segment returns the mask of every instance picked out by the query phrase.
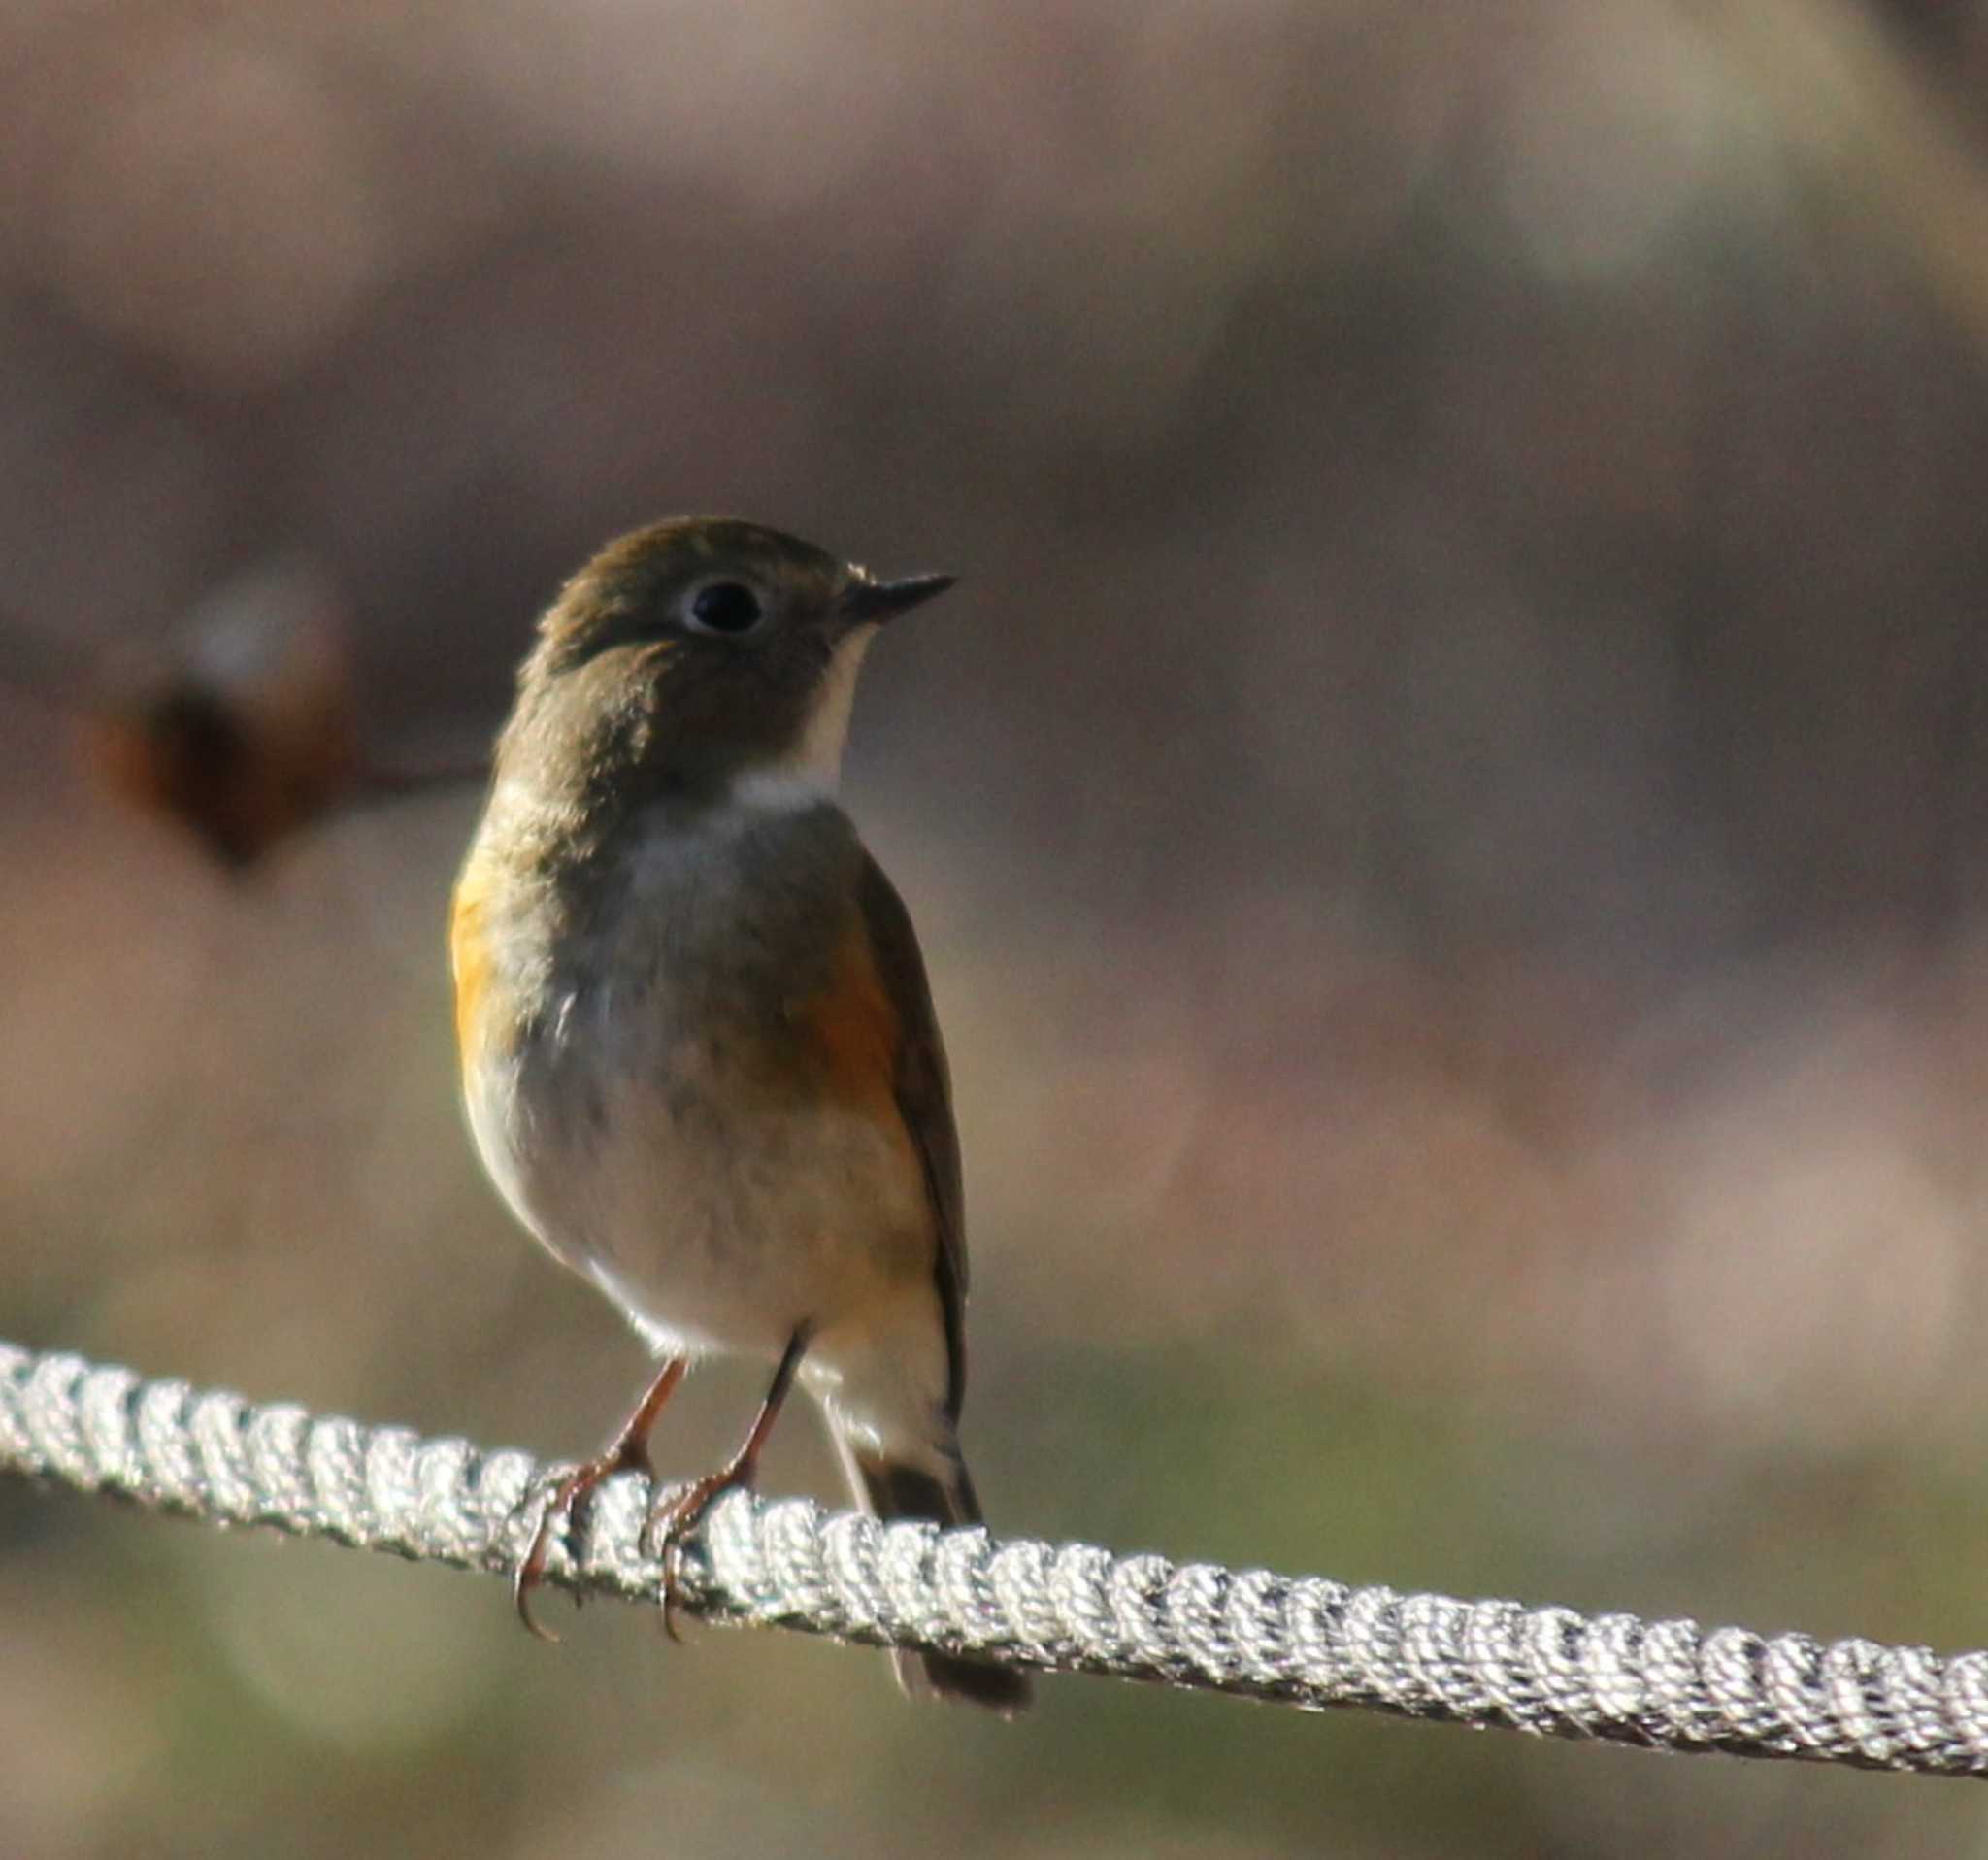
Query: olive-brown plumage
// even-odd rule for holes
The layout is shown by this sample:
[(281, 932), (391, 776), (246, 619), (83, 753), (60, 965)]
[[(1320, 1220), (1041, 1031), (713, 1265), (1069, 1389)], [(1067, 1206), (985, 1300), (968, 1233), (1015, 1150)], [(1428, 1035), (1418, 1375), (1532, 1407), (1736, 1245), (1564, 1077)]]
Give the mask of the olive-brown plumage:
[[(958, 1449), (966, 1268), (959, 1159), (945, 1061), (911, 917), (834, 796), (857, 672), (879, 623), (947, 586), (946, 577), (884, 582), (798, 540), (732, 519), (678, 519), (613, 543), (567, 584), (542, 622), (499, 750), (487, 807), (457, 887), (451, 932), (466, 1102), (480, 1154), (509, 1204), (552, 1253), (611, 1296), (659, 1355), (660, 1372), (620, 1435), (553, 1497), (556, 1511), (618, 1467), (646, 1465), (646, 1433), (687, 1361), (712, 1351), (755, 1356), (775, 1366), (768, 1397), (741, 1453), (660, 1520), (666, 1539), (687, 1530), (714, 1491), (751, 1479), (760, 1446), (795, 1378), (820, 1402), (858, 1499), (880, 1515), (977, 1523), (979, 1510)], [(986, 1663), (934, 1653), (899, 1661), (908, 1684), (1011, 1711), (1027, 1701), (1024, 1677)], [(521, 1607), (544, 1564), (543, 1536), (518, 1573)]]

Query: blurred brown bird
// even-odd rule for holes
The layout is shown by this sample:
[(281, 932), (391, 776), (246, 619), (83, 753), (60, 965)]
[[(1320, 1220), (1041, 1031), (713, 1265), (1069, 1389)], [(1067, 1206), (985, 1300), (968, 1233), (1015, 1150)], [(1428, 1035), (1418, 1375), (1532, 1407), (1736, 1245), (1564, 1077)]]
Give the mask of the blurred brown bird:
[(483, 779), (486, 763), (387, 770), (361, 755), (356, 687), (342, 606), (322, 579), (296, 564), (282, 562), (241, 577), (206, 602), (163, 650), (93, 657), (51, 636), (16, 623), (0, 629), (0, 682), (72, 715), (85, 770), (118, 798), (176, 823), (219, 864), (240, 873), (346, 810), (440, 784)]

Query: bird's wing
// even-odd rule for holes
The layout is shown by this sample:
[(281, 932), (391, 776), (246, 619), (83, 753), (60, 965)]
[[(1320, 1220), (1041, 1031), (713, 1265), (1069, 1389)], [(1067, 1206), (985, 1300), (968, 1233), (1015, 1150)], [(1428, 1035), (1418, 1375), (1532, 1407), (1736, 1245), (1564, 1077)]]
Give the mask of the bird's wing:
[(948, 1410), (957, 1418), (964, 1388), (963, 1312), (968, 1281), (961, 1158), (951, 1105), (949, 1073), (922, 958), (908, 911), (892, 883), (867, 851), (857, 896), (879, 980), (898, 1023), (892, 1088), (897, 1108), (922, 1160), (938, 1234), (936, 1279), (949, 1351)]

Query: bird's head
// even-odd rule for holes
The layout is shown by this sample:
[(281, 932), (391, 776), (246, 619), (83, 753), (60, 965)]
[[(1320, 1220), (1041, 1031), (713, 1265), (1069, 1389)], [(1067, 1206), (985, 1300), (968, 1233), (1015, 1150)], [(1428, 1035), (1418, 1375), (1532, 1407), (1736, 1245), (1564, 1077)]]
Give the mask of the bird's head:
[(742, 520), (699, 517), (668, 519), (610, 543), (568, 582), (543, 619), (536, 646), (521, 668), (516, 707), (499, 747), (498, 778), (518, 777), (543, 793), (582, 801), (674, 793), (691, 801), (801, 799), (833, 791), (839, 773), (858, 671), (878, 626), (949, 587), (952, 577), (931, 574), (887, 581), (792, 536)]

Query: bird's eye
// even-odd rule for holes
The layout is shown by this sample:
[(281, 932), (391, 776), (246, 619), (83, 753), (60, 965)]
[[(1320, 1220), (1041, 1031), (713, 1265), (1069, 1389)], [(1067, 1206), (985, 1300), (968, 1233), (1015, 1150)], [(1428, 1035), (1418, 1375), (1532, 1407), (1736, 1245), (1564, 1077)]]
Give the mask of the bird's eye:
[(749, 587), (742, 582), (726, 581), (712, 582), (698, 589), (689, 605), (689, 616), (698, 629), (724, 635), (741, 635), (751, 631), (765, 616), (760, 597)]

